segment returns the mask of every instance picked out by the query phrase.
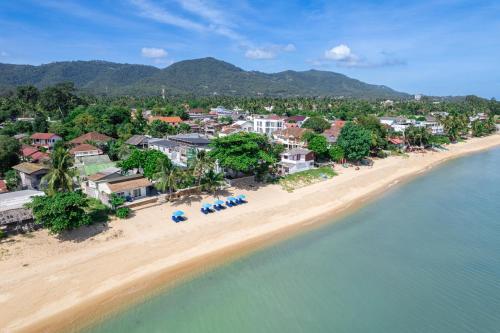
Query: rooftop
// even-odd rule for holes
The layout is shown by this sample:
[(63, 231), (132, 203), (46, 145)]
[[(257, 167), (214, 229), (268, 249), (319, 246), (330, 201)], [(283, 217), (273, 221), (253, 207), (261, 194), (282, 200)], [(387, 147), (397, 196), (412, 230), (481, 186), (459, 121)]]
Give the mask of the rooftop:
[(176, 116), (171, 117), (161, 116), (153, 116), (149, 118), (149, 122), (151, 122), (155, 120), (157, 120), (168, 123), (181, 123), (182, 121), (182, 119), (180, 117)]
[(118, 192), (126, 190), (130, 190), (139, 188), (144, 187), (151, 186), (152, 184), (149, 180), (141, 176), (136, 175), (132, 176), (126, 176), (122, 178), (114, 180), (107, 182), (108, 186), (112, 192)]
[(104, 134), (102, 134), (98, 132), (90, 132), (85, 134), (84, 134), (70, 141), (71, 144), (82, 144), (88, 142), (107, 142), (111, 140), (112, 140), (112, 138)]
[(45, 170), (48, 171), (48, 168), (44, 165), (27, 162), (23, 162), (12, 167), (14, 169), (20, 172), (27, 174), (32, 174), (41, 171)]
[(96, 151), (94, 150), (100, 151), (98, 148), (92, 145), (85, 143), (81, 144), (80, 144), (70, 150), (70, 154), (74, 154), (78, 152), (89, 151)]
[(52, 138), (55, 137), (59, 137), (59, 136), (53, 133), (33, 133), (30, 138), (33, 139), (43, 140), (47, 140)]
[(42, 191), (30, 190), (23, 190), (21, 191), (17, 191), (5, 193), (0, 194), (0, 211), (5, 211), (13, 209), (21, 208), (27, 203), (31, 202), (31, 198), (34, 196), (42, 196), (46, 194)]
[(149, 139), (147, 136), (143, 135), (134, 135), (128, 139), (125, 143), (131, 145), (137, 146), (138, 145), (147, 144)]
[(311, 151), (311, 150), (303, 148), (295, 148), (288, 150), (283, 153), (283, 154), (294, 155), (305, 155), (310, 153)]

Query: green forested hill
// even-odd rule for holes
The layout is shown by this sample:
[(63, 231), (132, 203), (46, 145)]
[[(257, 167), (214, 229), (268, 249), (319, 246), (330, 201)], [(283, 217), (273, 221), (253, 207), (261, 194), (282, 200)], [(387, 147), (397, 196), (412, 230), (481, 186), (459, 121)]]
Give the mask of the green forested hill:
[(76, 87), (88, 93), (114, 95), (159, 95), (163, 87), (167, 94), (220, 95), (243, 96), (338, 96), (362, 98), (397, 98), (409, 96), (384, 86), (368, 84), (334, 72), (312, 70), (301, 72), (291, 71), (269, 74), (253, 71), (245, 71), (231, 64), (212, 58), (204, 58), (177, 62), (164, 69), (144, 65), (122, 64), (103, 61), (83, 61), (57, 62), (38, 66), (22, 65), (0, 64), (0, 93), (5, 92), (17, 86), (31, 84), (41, 88), (63, 82), (74, 82)]

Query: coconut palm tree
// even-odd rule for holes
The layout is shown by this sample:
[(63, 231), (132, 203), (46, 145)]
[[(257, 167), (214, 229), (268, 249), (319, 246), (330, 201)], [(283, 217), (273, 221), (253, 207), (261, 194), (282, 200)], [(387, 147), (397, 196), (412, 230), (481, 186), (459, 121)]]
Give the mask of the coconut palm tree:
[(48, 195), (53, 195), (59, 192), (69, 192), (73, 190), (74, 184), (73, 178), (77, 175), (76, 169), (74, 167), (74, 162), (73, 158), (69, 152), (68, 149), (62, 146), (57, 146), (51, 155), (50, 166), (49, 172), (42, 178), (42, 182), (46, 183), (46, 191)]
[(178, 168), (174, 165), (172, 163), (169, 158), (161, 159), (158, 172), (154, 174), (153, 178), (156, 179), (155, 187), (162, 192), (166, 192), (171, 193), (176, 189), (179, 181), (180, 173)]
[(193, 166), (193, 175), (196, 177), (197, 181), (197, 185), (200, 186), (201, 184), (202, 179), (205, 173), (209, 170), (213, 169), (215, 165), (214, 161), (205, 150), (201, 150), (197, 152), (196, 159)]
[(213, 193), (219, 189), (221, 188), (224, 183), (224, 176), (222, 173), (218, 173), (213, 170), (215, 169), (209, 169), (203, 176), (201, 180), (201, 185), (203, 189), (204, 190), (208, 192)]

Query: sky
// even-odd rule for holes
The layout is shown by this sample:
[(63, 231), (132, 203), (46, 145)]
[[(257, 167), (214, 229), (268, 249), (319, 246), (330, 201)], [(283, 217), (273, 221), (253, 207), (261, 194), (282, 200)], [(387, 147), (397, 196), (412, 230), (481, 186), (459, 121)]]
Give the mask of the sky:
[(444, 96), (474, 94), (487, 98), (500, 98), (500, 1), (465, 0), (403, 1), (379, 0), (350, 1), (256, 0), (231, 1), (227, 0), (42, 0), (0, 0), (0, 63), (30, 64), (35, 65), (56, 61), (77, 60), (104, 60), (116, 62), (152, 65), (163, 68), (177, 61), (211, 56), (231, 63), (246, 70), (269, 72), (316, 69), (338, 72), (369, 83), (386, 85), (400, 91)]

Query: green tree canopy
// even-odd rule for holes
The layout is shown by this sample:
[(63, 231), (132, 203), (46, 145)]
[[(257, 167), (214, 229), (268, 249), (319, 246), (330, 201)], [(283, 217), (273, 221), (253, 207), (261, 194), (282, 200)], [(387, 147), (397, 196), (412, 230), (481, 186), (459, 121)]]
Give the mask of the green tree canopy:
[(313, 136), (309, 137), (308, 144), (308, 149), (309, 149), (315, 153), (317, 159), (319, 159), (327, 157), (328, 149), (328, 143), (326, 138), (322, 135), (318, 134), (314, 134)]
[(373, 115), (361, 116), (363, 117), (358, 118), (358, 124), (364, 128), (370, 131), (371, 135), (371, 149), (374, 150), (384, 149), (387, 145), (387, 129), (382, 125), (377, 117)]
[(250, 173), (268, 170), (271, 165), (277, 161), (267, 137), (263, 135), (255, 133), (237, 133), (213, 140), (211, 144), (213, 148), (210, 154), (222, 167), (245, 173)]
[(51, 196), (35, 196), (32, 201), (27, 206), (32, 209), (35, 223), (42, 225), (48, 229), (52, 233), (59, 234), (64, 231), (74, 229), (81, 226), (91, 224), (92, 220), (89, 215), (85, 210), (88, 206), (88, 199), (84, 194), (79, 191), (73, 192), (58, 192)]
[(76, 169), (74, 167), (74, 160), (67, 148), (61, 145), (57, 145), (51, 155), (50, 166), (49, 172), (43, 177), (44, 182), (46, 182), (46, 192), (49, 196), (59, 192), (70, 192), (73, 190), (74, 184), (73, 178), (77, 175)]
[(154, 175), (157, 171), (163, 160), (168, 159), (168, 157), (159, 151), (150, 149), (146, 150), (142, 150), (134, 149), (128, 158), (119, 162), (119, 166), (122, 170), (126, 171), (134, 169), (139, 169), (143, 171), (144, 176), (149, 179), (153, 179)]
[(345, 157), (345, 153), (342, 147), (337, 144), (331, 146), (328, 152), (331, 159), (332, 160), (336, 162), (340, 162)]
[(329, 122), (324, 119), (323, 117), (317, 116), (312, 116), (305, 121), (302, 126), (304, 128), (308, 128), (313, 130), (317, 133), (321, 133), (323, 132), (331, 126)]
[(0, 135), (0, 175), (2, 175), (19, 162), (19, 156), (18, 154), (21, 147), (20, 143), (16, 139), (9, 137), (5, 135)]
[(345, 157), (350, 160), (358, 161), (365, 157), (369, 154), (371, 143), (371, 133), (367, 130), (361, 126), (352, 122), (347, 122), (344, 127), (343, 127), (337, 140), (337, 144), (343, 149), (345, 153)]

